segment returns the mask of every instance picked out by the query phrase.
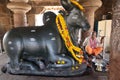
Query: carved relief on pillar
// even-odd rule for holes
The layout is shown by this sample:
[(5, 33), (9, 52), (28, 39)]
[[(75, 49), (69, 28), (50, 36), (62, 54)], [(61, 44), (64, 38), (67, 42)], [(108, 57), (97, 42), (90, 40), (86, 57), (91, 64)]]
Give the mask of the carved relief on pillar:
[(113, 8), (113, 27), (115, 28), (120, 27), (120, 1), (116, 2), (115, 6)]
[[(112, 47), (114, 52), (115, 52), (113, 55), (117, 54), (119, 52), (120, 53), (120, 43), (117, 42), (120, 41), (120, 4), (119, 0), (118, 1), (113, 8), (113, 16), (112, 29), (111, 34), (112, 32), (111, 39), (111, 47)], [(117, 50), (118, 52), (116, 52)], [(120, 54), (119, 54), (119, 55), (120, 55)]]
[(120, 75), (120, 0), (116, 0), (118, 1), (114, 4), (113, 11), (113, 17), (112, 24), (111, 39), (111, 46), (110, 61), (110, 70), (109, 73), (110, 71), (109, 76), (109, 80), (120, 80), (120, 76), (117, 75)]

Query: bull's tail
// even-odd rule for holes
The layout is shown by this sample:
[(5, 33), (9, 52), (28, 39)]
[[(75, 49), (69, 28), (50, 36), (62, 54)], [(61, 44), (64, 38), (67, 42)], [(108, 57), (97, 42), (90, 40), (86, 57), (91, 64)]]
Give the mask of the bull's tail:
[(2, 40), (0, 40), (0, 53), (3, 54), (2, 42)]

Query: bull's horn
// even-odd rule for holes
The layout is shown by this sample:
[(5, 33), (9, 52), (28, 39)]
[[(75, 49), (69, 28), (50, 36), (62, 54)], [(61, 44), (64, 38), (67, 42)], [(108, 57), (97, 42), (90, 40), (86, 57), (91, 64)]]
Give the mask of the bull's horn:
[(73, 7), (71, 3), (70, 0), (60, 0), (61, 2), (61, 4), (66, 11), (70, 11), (74, 8)]

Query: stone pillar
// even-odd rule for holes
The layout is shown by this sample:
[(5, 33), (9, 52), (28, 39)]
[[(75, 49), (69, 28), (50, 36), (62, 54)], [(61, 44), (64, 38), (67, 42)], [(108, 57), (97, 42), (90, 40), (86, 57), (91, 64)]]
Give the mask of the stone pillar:
[(44, 7), (42, 6), (36, 6), (38, 7), (32, 6), (32, 9), (27, 13), (27, 17), (29, 26), (32, 26), (30, 27), (35, 26), (35, 15), (38, 14), (39, 14), (43, 11)]
[(109, 72), (110, 72), (109, 76), (109, 80), (120, 80), (120, 75), (119, 77), (120, 73), (120, 0), (115, 0), (115, 1), (113, 8), (113, 12), (112, 23), (112, 27), (111, 31), (112, 29), (111, 34), (111, 41), (110, 46), (111, 44), (110, 48), (111, 46), (110, 59), (110, 67)]
[(9, 0), (12, 2), (7, 4), (7, 8), (9, 8), (12, 12), (13, 10), (14, 15), (13, 13), (14, 27), (27, 26), (27, 21), (26, 14), (31, 8), (31, 7), (28, 3), (27, 5), (28, 0)]
[(101, 0), (87, 0), (89, 1), (80, 2), (83, 6), (85, 9), (85, 16), (86, 16), (89, 23), (91, 27), (89, 31), (91, 31), (89, 32), (93, 31), (94, 27), (94, 19), (95, 17), (94, 16), (95, 12), (102, 4)]

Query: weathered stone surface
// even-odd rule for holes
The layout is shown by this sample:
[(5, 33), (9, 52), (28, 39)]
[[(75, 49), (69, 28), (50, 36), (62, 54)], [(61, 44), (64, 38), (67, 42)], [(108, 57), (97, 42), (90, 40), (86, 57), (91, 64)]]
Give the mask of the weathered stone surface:
[(119, 77), (120, 73), (120, 0), (116, 0), (116, 3), (114, 4), (115, 6), (113, 8), (113, 21), (111, 35), (111, 49), (110, 64), (110, 73), (109, 77), (110, 79), (108, 80), (120, 80), (120, 75)]

